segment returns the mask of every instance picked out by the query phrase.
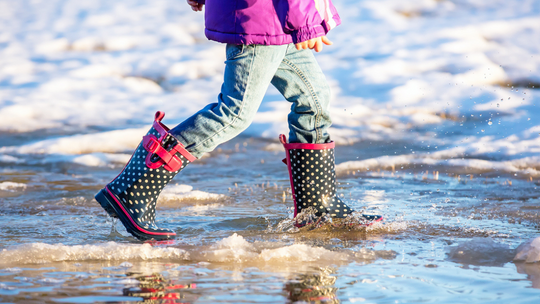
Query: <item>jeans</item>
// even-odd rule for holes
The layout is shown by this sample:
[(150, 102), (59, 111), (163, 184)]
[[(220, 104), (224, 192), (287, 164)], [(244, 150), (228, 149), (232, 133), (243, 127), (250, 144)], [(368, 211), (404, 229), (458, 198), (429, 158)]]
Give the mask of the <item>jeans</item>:
[(205, 153), (213, 151), (218, 145), (235, 137), (250, 125), (260, 105), (270, 83), (272, 83), (291, 105), (291, 111), (288, 117), (289, 131), (289, 143), (326, 143), (330, 141), (327, 130), (331, 123), (329, 112), (330, 91), (326, 80), (311, 50), (297, 50), (294, 44), (273, 46), (263, 45), (239, 45), (227, 44), (224, 80), (217, 102), (210, 104), (171, 130), (171, 134), (177, 138), (192, 155), (199, 158)]

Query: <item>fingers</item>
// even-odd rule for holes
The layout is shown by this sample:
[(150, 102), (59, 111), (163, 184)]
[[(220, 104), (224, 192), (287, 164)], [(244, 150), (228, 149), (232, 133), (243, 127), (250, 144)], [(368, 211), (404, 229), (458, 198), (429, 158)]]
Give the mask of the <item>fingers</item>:
[(308, 47), (309, 49), (313, 49), (318, 42), (318, 39), (316, 38), (312, 39), (311, 39), (307, 41)]
[(329, 40), (326, 36), (322, 36), (321, 39), (324, 44), (328, 45), (332, 45), (333, 43), (333, 42)]
[(317, 39), (316, 43), (314, 44), (314, 48), (311, 49), (313, 49), (317, 52), (318, 52), (322, 51), (323, 47), (323, 41), (322, 43), (321, 39)]
[(298, 43), (295, 44), (297, 50), (307, 49), (308, 47), (308, 42), (306, 41)]
[(324, 45), (332, 45), (333, 43), (325, 36), (321, 36), (323, 37), (314, 38), (303, 42), (297, 43), (295, 45), (297, 49), (297, 50), (308, 49), (312, 49), (318, 52), (322, 51)]
[(203, 6), (204, 6), (203, 4), (199, 4), (196, 0), (187, 0), (187, 2), (191, 7), (193, 11), (202, 11)]

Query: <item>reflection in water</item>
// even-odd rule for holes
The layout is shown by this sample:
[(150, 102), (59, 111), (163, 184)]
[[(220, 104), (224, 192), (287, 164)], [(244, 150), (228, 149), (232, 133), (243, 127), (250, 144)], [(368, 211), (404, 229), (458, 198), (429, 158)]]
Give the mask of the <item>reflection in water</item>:
[(527, 279), (531, 281), (532, 283), (532, 287), (538, 289), (540, 289), (540, 265), (539, 265), (535, 263), (530, 263), (516, 262), (515, 264), (518, 273), (527, 275)]
[(334, 284), (337, 278), (329, 274), (333, 272), (329, 269), (325, 268), (318, 273), (300, 274), (294, 280), (290, 280), (285, 286), (285, 290), (289, 292), (289, 300), (292, 302), (302, 301), (312, 303), (340, 303), (336, 296), (337, 289)]
[(166, 279), (163, 275), (156, 273), (149, 275), (138, 275), (134, 273), (128, 273), (127, 276), (139, 281), (139, 285), (135, 287), (123, 288), (123, 296), (140, 297), (144, 299), (143, 303), (185, 303), (185, 301), (195, 301), (197, 296), (185, 291), (196, 288), (196, 284), (184, 284), (178, 281)]

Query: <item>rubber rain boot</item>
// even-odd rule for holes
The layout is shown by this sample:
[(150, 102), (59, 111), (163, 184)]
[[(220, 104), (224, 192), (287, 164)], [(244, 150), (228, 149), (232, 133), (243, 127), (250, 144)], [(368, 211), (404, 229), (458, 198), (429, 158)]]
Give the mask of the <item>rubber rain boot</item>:
[[(329, 216), (333, 219), (346, 219), (349, 215), (353, 213), (353, 210), (337, 197), (336, 188), (335, 162), (334, 153), (335, 142), (321, 144), (287, 143), (286, 135), (280, 134), (280, 141), (284, 146), (286, 153), (286, 157), (283, 161), (288, 167), (292, 193), (294, 204), (294, 217), (296, 220), (295, 226), (302, 227), (306, 225), (315, 224), (325, 216)], [(364, 226), (368, 226), (383, 219), (381, 215), (369, 215), (361, 214), (362, 221), (357, 225)]]
[(165, 240), (175, 238), (176, 233), (171, 230), (157, 227), (155, 223), (155, 210), (158, 197), (165, 185), (190, 163), (196, 159), (169, 133), (169, 129), (160, 122), (165, 114), (159, 110), (155, 115), (154, 123), (137, 148), (129, 161), (117, 177), (96, 194), (95, 198), (111, 217), (118, 217), (129, 233), (140, 240)]

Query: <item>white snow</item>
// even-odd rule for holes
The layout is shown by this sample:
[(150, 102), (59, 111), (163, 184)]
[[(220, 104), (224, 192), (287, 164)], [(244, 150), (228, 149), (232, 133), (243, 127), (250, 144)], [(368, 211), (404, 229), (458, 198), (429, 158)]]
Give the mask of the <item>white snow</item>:
[[(540, 168), (540, 112), (538, 106), (540, 90), (530, 88), (540, 83), (540, 7), (537, 0), (508, 1), (444, 0), (334, 0), (344, 23), (328, 35), (334, 43), (316, 56), (332, 87), (332, 138), (339, 144), (362, 141), (407, 142), (418, 147), (439, 147), (431, 152), (413, 151), (342, 164), (337, 169), (343, 171), (396, 167), (424, 164), (480, 172), (493, 171), (538, 177)], [(11, 146), (0, 143), (0, 163), (20, 163), (38, 153), (42, 162), (71, 162), (88, 166), (104, 166), (124, 162), (150, 125), (156, 110), (166, 111), (165, 125), (173, 126), (216, 99), (223, 78), (224, 45), (205, 40), (203, 14), (193, 12), (185, 2), (170, 0), (113, 2), (102, 0), (21, 0), (2, 2), (0, 10), (0, 132), (22, 133), (50, 129), (60, 135)], [(277, 139), (278, 133), (287, 132), (286, 118), (290, 105), (271, 87), (252, 126), (245, 131), (248, 135)]]

